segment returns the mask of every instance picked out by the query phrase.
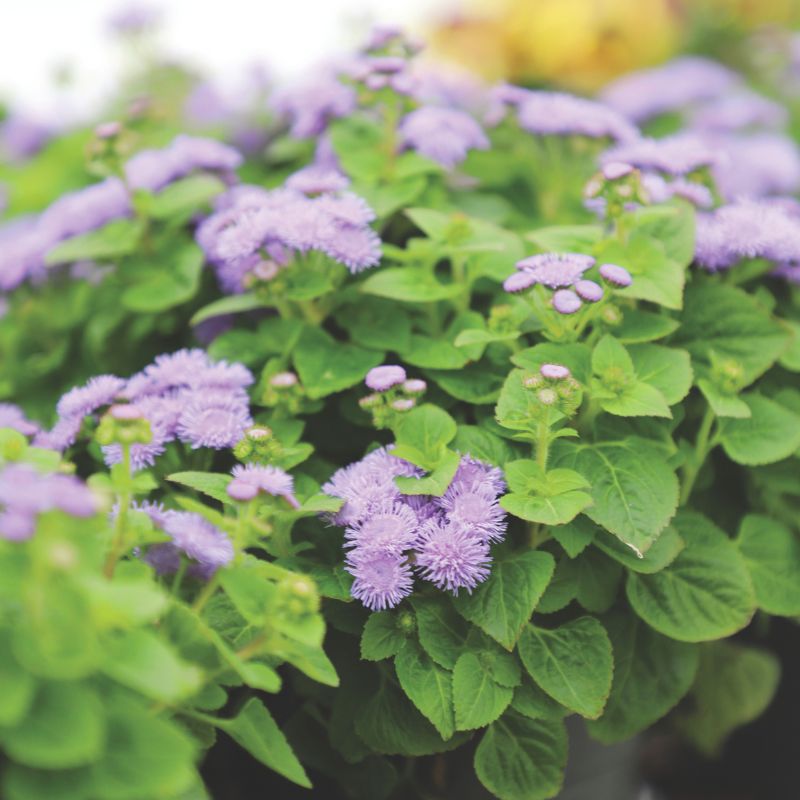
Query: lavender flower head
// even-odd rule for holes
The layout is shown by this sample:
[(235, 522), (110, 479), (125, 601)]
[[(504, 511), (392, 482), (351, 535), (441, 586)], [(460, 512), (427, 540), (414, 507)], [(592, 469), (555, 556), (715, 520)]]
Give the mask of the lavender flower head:
[(297, 507), (298, 503), (294, 496), (294, 487), (292, 477), (278, 467), (252, 464), (238, 465), (233, 468), (232, 473), (233, 479), (227, 487), (228, 494), (236, 500), (244, 501), (252, 499), (262, 492), (273, 496), (285, 498), (293, 507)]
[(36, 423), (28, 420), (22, 409), (14, 404), (8, 403), (0, 403), (0, 428), (11, 428), (26, 436), (33, 436), (40, 430), (40, 426)]
[(587, 255), (575, 253), (545, 253), (527, 257), (517, 262), (516, 268), (532, 278), (534, 283), (541, 284), (553, 289), (572, 286), (576, 281), (580, 280), (583, 274), (594, 265), (596, 259)]
[(190, 444), (192, 449), (204, 447), (217, 449), (232, 448), (244, 435), (246, 431), (253, 423), (248, 407), (236, 398), (208, 398), (199, 393), (188, 404), (179, 419), (177, 427), (178, 438)]
[(689, 117), (690, 126), (695, 130), (714, 132), (735, 132), (747, 129), (782, 129), (788, 121), (788, 112), (783, 106), (753, 91), (742, 88), (715, 98), (692, 111)]
[(565, 315), (569, 315), (577, 312), (582, 306), (582, 302), (579, 296), (575, 292), (570, 289), (560, 289), (554, 292), (552, 299), (553, 308), (559, 313)]
[(628, 270), (620, 266), (612, 264), (604, 264), (599, 267), (599, 272), (602, 278), (614, 285), (620, 287), (626, 287), (632, 284), (632, 278)]
[(721, 95), (739, 83), (739, 77), (724, 66), (708, 59), (692, 56), (686, 56), (672, 61), (662, 66), (631, 73), (616, 80), (607, 86), (600, 95), (601, 100), (633, 121), (638, 123), (667, 112), (679, 110), (703, 101), (711, 100)]
[(367, 374), (365, 380), (366, 386), (374, 391), (384, 392), (406, 381), (407, 376), (404, 368), (396, 365), (384, 365), (371, 369)]
[(528, 91), (518, 104), (517, 115), (520, 127), (529, 132), (539, 135), (556, 135), (560, 136), (575, 135), (596, 139), (610, 139), (620, 143), (638, 139), (639, 133), (636, 127), (615, 110), (603, 104), (565, 93), (540, 91)]
[(322, 491), (346, 500), (345, 505), (331, 520), (345, 527), (346, 567), (355, 578), (351, 594), (373, 610), (396, 606), (412, 589), (411, 560), (415, 563), (422, 577), (455, 594), (461, 587), (470, 591), (489, 575), (489, 542), (501, 540), (505, 534), (505, 513), (499, 505), (498, 497), (506, 489), (501, 470), (463, 455), (453, 480), (444, 495), (438, 498), (418, 495), (402, 495), (394, 481), (395, 475), (421, 476), (417, 468), (382, 449), (337, 472)]
[(604, 294), (603, 288), (595, 282), (590, 280), (580, 279), (574, 285), (574, 290), (581, 299), (587, 302), (598, 302), (603, 298)]
[(606, 151), (601, 157), (602, 164), (622, 161), (642, 170), (658, 172), (674, 176), (685, 175), (699, 169), (712, 166), (716, 163), (717, 155), (700, 137), (692, 134), (677, 134), (659, 139), (643, 138), (618, 145)]
[(164, 531), (170, 536), (175, 547), (197, 563), (204, 577), (210, 577), (216, 570), (232, 561), (234, 556), (233, 544), (227, 535), (198, 514), (189, 512), (173, 511), (168, 513), (164, 525)]
[(487, 150), (490, 145), (489, 141), (480, 125), (467, 113), (455, 109), (430, 106), (423, 106), (407, 114), (401, 121), (398, 129), (402, 147), (413, 149), (450, 170), (464, 161), (470, 149)]
[(569, 377), (571, 373), (568, 367), (559, 364), (545, 363), (540, 366), (540, 374), (545, 378), (553, 380), (561, 380)]
[(53, 510), (59, 510), (72, 516), (81, 518), (93, 516), (99, 509), (98, 501), (82, 481), (74, 476), (57, 473), (43, 473), (26, 464), (9, 464), (0, 470), (0, 537), (13, 541), (26, 540), (34, 534), (38, 515)]
[(348, 115), (356, 106), (357, 98), (354, 89), (341, 83), (334, 75), (322, 72), (276, 94), (272, 100), (272, 107), (275, 112), (287, 118), (290, 125), (290, 136), (301, 139), (317, 135), (323, 132), (330, 120)]
[(64, 394), (58, 402), (56, 409), (60, 417), (83, 417), (92, 413), (102, 407), (111, 404), (119, 394), (125, 384), (124, 380), (112, 375), (102, 375), (91, 378), (84, 386), (74, 388)]

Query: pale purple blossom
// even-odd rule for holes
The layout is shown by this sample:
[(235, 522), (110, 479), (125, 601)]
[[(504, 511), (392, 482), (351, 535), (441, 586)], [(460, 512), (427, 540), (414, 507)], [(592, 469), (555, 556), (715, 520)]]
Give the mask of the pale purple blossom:
[(409, 113), (401, 120), (398, 130), (402, 147), (410, 148), (449, 169), (453, 168), (465, 160), (469, 151), (473, 149), (486, 150), (490, 145), (488, 138), (476, 120), (465, 112), (456, 109), (430, 106), (423, 106)]
[(509, 293), (517, 293), (530, 288), (538, 283), (536, 276), (533, 272), (526, 270), (513, 272), (503, 283), (504, 290)]
[(54, 133), (50, 128), (32, 117), (14, 112), (0, 123), (0, 155), (4, 159), (14, 163), (26, 160), (40, 151)]
[(164, 531), (171, 537), (173, 545), (198, 564), (204, 575), (208, 577), (221, 567), (231, 562), (234, 556), (234, 547), (229, 537), (199, 514), (180, 511), (171, 511), (166, 516)]
[(563, 136), (574, 135), (597, 139), (610, 139), (620, 143), (637, 139), (639, 135), (637, 128), (615, 110), (601, 103), (561, 92), (537, 91), (529, 91), (520, 97), (517, 107), (517, 116), (520, 127), (529, 132), (539, 135), (554, 135)]
[(555, 380), (561, 380), (569, 377), (571, 373), (568, 367), (560, 364), (546, 363), (540, 366), (540, 374), (545, 378)]
[(367, 374), (365, 380), (367, 387), (375, 391), (382, 392), (401, 384), (405, 381), (407, 376), (404, 368), (397, 365), (384, 365), (371, 369)]
[(545, 253), (524, 258), (516, 263), (516, 268), (534, 279), (534, 282), (554, 289), (572, 286), (576, 281), (580, 280), (583, 274), (594, 265), (596, 259), (587, 255), (576, 253)]
[(599, 267), (599, 272), (602, 278), (614, 285), (620, 287), (626, 287), (632, 284), (632, 278), (628, 270), (618, 265), (612, 264), (604, 264)]
[(323, 132), (330, 120), (348, 115), (356, 106), (357, 98), (354, 89), (341, 83), (332, 73), (318, 72), (313, 76), (277, 93), (272, 100), (272, 107), (275, 112), (287, 119), (290, 125), (290, 135), (295, 138), (306, 138), (317, 135)]
[(462, 484), (455, 479), (441, 498), (437, 498), (433, 501), (444, 511), (447, 520), (483, 541), (490, 542), (503, 540), (506, 529), (506, 514), (497, 501), (497, 495), (492, 486), (488, 484)]
[(617, 79), (606, 87), (599, 96), (604, 102), (637, 123), (668, 112), (680, 110), (700, 102), (710, 100), (722, 95), (740, 82), (739, 77), (729, 69), (711, 60), (695, 56), (684, 56), (661, 66), (634, 72)]
[(33, 436), (40, 430), (40, 426), (36, 423), (28, 420), (22, 409), (16, 405), (11, 403), (0, 402), (0, 428), (11, 428), (21, 433), (26, 436)]
[(593, 280), (582, 279), (575, 282), (574, 286), (574, 290), (583, 301), (590, 302), (598, 302), (604, 297), (604, 291), (602, 287)]
[(187, 404), (179, 419), (177, 430), (178, 437), (191, 445), (192, 449), (203, 447), (221, 449), (233, 447), (244, 435), (246, 431), (253, 423), (247, 405), (235, 399), (213, 402), (204, 397), (202, 393), (198, 393), (196, 397)]
[(411, 592), (413, 585), (413, 580), (410, 567), (404, 557), (379, 553), (352, 551), (345, 568), (356, 578), (351, 587), (351, 595), (362, 602), (370, 610), (379, 611), (396, 606), (401, 600)]
[(425, 392), (427, 388), (427, 382), (421, 379), (408, 379), (403, 384), (403, 390), (410, 394), (421, 394)]
[(227, 488), (228, 494), (235, 499), (244, 500), (250, 500), (261, 492), (277, 497), (284, 497), (292, 506), (297, 507), (298, 503), (294, 496), (294, 486), (292, 477), (284, 471), (274, 466), (250, 463), (245, 465), (236, 465), (232, 471), (232, 479)]
[(395, 500), (388, 500), (374, 507), (365, 519), (348, 527), (345, 532), (345, 547), (357, 548), (362, 552), (372, 552), (399, 555), (413, 546), (416, 540), (419, 526), (418, 516), (411, 507)]
[(613, 181), (631, 175), (634, 171), (634, 167), (624, 162), (618, 161), (610, 161), (602, 166), (601, 171), (605, 180)]
[(113, 402), (117, 397), (125, 385), (125, 381), (117, 376), (109, 375), (100, 375), (90, 379), (85, 385), (73, 388), (61, 397), (57, 404), (56, 410), (60, 417), (77, 417), (81, 418)]
[(310, 195), (341, 191), (347, 188), (350, 182), (348, 178), (343, 174), (339, 170), (315, 164), (310, 164), (289, 176), (285, 183), (287, 188)]
[(423, 525), (416, 551), (416, 564), (421, 576), (439, 588), (457, 594), (459, 589), (465, 589), (470, 592), (489, 576), (491, 559), (487, 542), (471, 534), (456, 523), (431, 520)]
[(622, 161), (642, 170), (662, 173), (675, 176), (684, 175), (703, 168), (713, 167), (719, 156), (698, 134), (681, 133), (659, 139), (651, 138), (642, 138), (623, 143), (608, 150), (600, 157), (603, 164)]
[(581, 308), (582, 302), (580, 298), (575, 292), (570, 289), (560, 289), (554, 292), (552, 299), (552, 304), (554, 309), (561, 314), (568, 315), (575, 313)]
[(398, 398), (393, 400), (390, 405), (393, 410), (400, 412), (407, 412), (416, 406), (416, 400), (412, 398)]
[(749, 89), (740, 88), (729, 93), (716, 97), (693, 110), (689, 116), (689, 125), (696, 130), (719, 132), (734, 132), (749, 129), (779, 129), (784, 127), (788, 120), (788, 113), (785, 107)]

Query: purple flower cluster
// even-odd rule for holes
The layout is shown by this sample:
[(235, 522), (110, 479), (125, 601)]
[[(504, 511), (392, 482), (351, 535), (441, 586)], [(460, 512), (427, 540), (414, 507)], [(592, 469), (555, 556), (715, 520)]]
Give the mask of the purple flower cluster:
[(14, 541), (29, 539), (35, 532), (37, 515), (57, 509), (74, 517), (90, 517), (99, 511), (98, 501), (85, 484), (74, 476), (60, 473), (43, 473), (28, 465), (15, 463), (7, 465), (0, 472), (0, 537)]
[(376, 215), (363, 199), (352, 193), (326, 191), (312, 198), (297, 189), (281, 188), (269, 191), (256, 186), (243, 185), (231, 189), (217, 199), (214, 212), (198, 227), (196, 238), (214, 267), (221, 285), (226, 292), (241, 292), (250, 276), (270, 281), (283, 267), (288, 265), (292, 251), (303, 253), (316, 250), (345, 265), (354, 273), (378, 264), (381, 256), (380, 239), (369, 225)]
[(672, 176), (683, 176), (705, 167), (710, 167), (716, 162), (717, 156), (712, 148), (696, 135), (684, 133), (658, 139), (641, 138), (621, 144), (606, 151), (601, 157), (601, 163), (623, 162), (644, 171), (650, 171)]
[(330, 518), (336, 524), (345, 527), (346, 568), (355, 577), (350, 593), (371, 610), (383, 610), (397, 605), (413, 589), (413, 571), (439, 588), (456, 593), (462, 588), (470, 592), (489, 575), (491, 559), (490, 544), (505, 538), (505, 514), (497, 499), (506, 490), (501, 470), (464, 455), (448, 490), (440, 497), (401, 494), (394, 480), (397, 476), (420, 477), (421, 471), (409, 462), (394, 456), (385, 447), (372, 452), (360, 461), (337, 471), (323, 487), (324, 493), (344, 500), (344, 506)]
[(401, 121), (398, 129), (402, 147), (410, 148), (449, 169), (463, 162), (470, 149), (485, 150), (489, 148), (489, 140), (480, 125), (466, 112), (451, 108), (423, 106), (407, 114)]
[(315, 136), (323, 132), (330, 120), (346, 116), (356, 108), (357, 96), (353, 88), (345, 85), (330, 71), (320, 71), (310, 77), (275, 94), (271, 103), (273, 111), (286, 119), (290, 127), (290, 136), (300, 139)]
[(12, 403), (0, 403), (0, 429), (5, 428), (11, 428), (21, 433), (26, 436), (33, 436), (40, 430), (40, 426), (36, 423), (28, 420), (21, 408)]
[(164, 509), (160, 504), (145, 502), (140, 505), (134, 504), (131, 509), (147, 514), (155, 527), (167, 534), (171, 541), (150, 545), (143, 558), (160, 574), (170, 574), (179, 570), (182, 554), (190, 559), (189, 574), (207, 580), (220, 568), (231, 562), (234, 556), (234, 548), (229, 536), (197, 513)]
[(601, 99), (610, 106), (633, 121), (638, 123), (665, 113), (680, 110), (692, 105), (717, 98), (739, 83), (738, 76), (727, 68), (711, 60), (699, 57), (689, 56), (676, 59), (665, 65), (628, 74), (611, 83), (601, 94)]
[(800, 220), (781, 204), (762, 200), (743, 200), (722, 207), (710, 213), (698, 215), (696, 228), (695, 261), (710, 272), (727, 269), (743, 258), (761, 258), (774, 262), (778, 267), (779, 273), (791, 277), (791, 267), (800, 263)]
[[(236, 444), (252, 424), (246, 387), (253, 383), (253, 375), (239, 363), (212, 362), (204, 351), (198, 349), (184, 350), (156, 357), (155, 362), (127, 380), (108, 375), (93, 377), (86, 385), (72, 389), (61, 398), (57, 407), (58, 419), (52, 430), (39, 433), (34, 442), (39, 446), (62, 451), (76, 442), (84, 418), (121, 399), (129, 401), (150, 424), (152, 439), (149, 443), (131, 445), (132, 468), (139, 469), (153, 464), (156, 457), (162, 454), (168, 441), (179, 440), (195, 448), (205, 447), (224, 449)], [(107, 445), (102, 449), (108, 464), (118, 463), (122, 456), (120, 445)]]
[(244, 465), (236, 465), (232, 471), (233, 480), (228, 484), (227, 491), (229, 496), (238, 501), (245, 502), (253, 499), (261, 493), (283, 498), (293, 507), (298, 508), (299, 504), (294, 495), (294, 487), (292, 477), (282, 470), (276, 467), (251, 463)]
[(218, 172), (228, 174), (241, 164), (242, 159), (239, 153), (226, 145), (215, 140), (179, 135), (166, 148), (141, 151), (130, 159), (125, 166), (126, 182), (114, 177), (62, 196), (36, 217), (21, 221), (13, 220), (0, 229), (0, 239), (3, 243), (0, 253), (0, 291), (12, 290), (27, 279), (37, 280), (43, 277), (45, 255), (57, 244), (67, 238), (92, 231), (114, 220), (131, 216), (132, 207), (129, 190), (158, 191), (173, 181), (198, 170)]

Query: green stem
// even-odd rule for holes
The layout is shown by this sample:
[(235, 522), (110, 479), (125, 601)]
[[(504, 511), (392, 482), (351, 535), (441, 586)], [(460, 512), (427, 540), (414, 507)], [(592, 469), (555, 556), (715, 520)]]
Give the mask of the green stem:
[(192, 609), (195, 613), (200, 614), (219, 586), (220, 580), (220, 571), (219, 569), (206, 584), (203, 589), (197, 597), (192, 605)]
[(470, 303), (470, 288), (467, 281), (466, 270), (466, 259), (462, 256), (451, 256), (451, 262), (452, 276), (453, 282), (459, 286), (461, 290), (460, 294), (455, 299), (455, 303), (458, 309), (462, 311), (469, 311)]
[(680, 505), (686, 505), (691, 495), (695, 483), (701, 469), (710, 451), (714, 447), (714, 442), (711, 438), (711, 431), (715, 418), (714, 413), (710, 406), (707, 406), (698, 431), (694, 451), (691, 458), (684, 467), (684, 478), (681, 490)]
[(173, 596), (177, 596), (180, 589), (188, 567), (188, 563), (186, 558), (181, 558), (180, 563), (172, 582), (171, 589), (171, 593)]
[(537, 463), (541, 468), (543, 472), (546, 472), (549, 452), (550, 438), (549, 426), (546, 420), (538, 422), (536, 448), (536, 459)]
[(107, 555), (103, 570), (105, 577), (112, 579), (117, 562), (124, 551), (127, 518), (132, 495), (131, 486), (131, 444), (121, 444), (122, 454), (123, 478), (118, 497), (118, 511), (115, 523), (111, 547)]

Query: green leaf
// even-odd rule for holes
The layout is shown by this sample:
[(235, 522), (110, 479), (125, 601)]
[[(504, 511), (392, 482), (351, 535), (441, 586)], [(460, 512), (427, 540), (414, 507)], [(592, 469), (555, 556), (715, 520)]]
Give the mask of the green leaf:
[(628, 599), (636, 613), (654, 629), (674, 639), (690, 643), (728, 637), (748, 624), (755, 610), (755, 598), (749, 576), (742, 557), (726, 534), (701, 515), (693, 512), (682, 512), (676, 518), (674, 524), (686, 545), (671, 564), (659, 572), (648, 575), (629, 572), (626, 587)]
[(91, 602), (93, 616), (97, 624), (105, 628), (124, 627), (151, 622), (161, 614), (169, 603), (169, 596), (160, 586), (152, 581), (149, 575), (144, 579), (124, 576), (119, 569), (112, 582), (98, 574), (85, 577), (83, 583)]
[(532, 720), (511, 711), (492, 724), (484, 735), (475, 753), (474, 766), (480, 782), (495, 796), (501, 800), (543, 800), (554, 797), (560, 792), (567, 758), (567, 735), (562, 721)]
[(205, 306), (196, 312), (190, 320), (190, 325), (195, 326), (208, 319), (218, 316), (233, 314), (264, 308), (264, 303), (254, 294), (245, 293), (223, 297)]
[(618, 393), (607, 396), (602, 395), (598, 392), (601, 407), (607, 412), (618, 416), (627, 417), (652, 416), (668, 418), (672, 416), (664, 396), (655, 388), (644, 382), (634, 382), (627, 385)]
[(485, 366), (474, 364), (460, 369), (443, 371), (437, 370), (429, 370), (426, 374), (438, 384), (446, 393), (459, 400), (477, 405), (491, 404), (497, 401), (505, 379), (505, 375), (499, 375), (488, 370)]
[(678, 329), (680, 323), (671, 317), (661, 314), (635, 309), (624, 309), (622, 323), (614, 328), (614, 334), (624, 344), (648, 342), (663, 338)]
[(360, 643), (360, 650), (361, 658), (370, 661), (379, 661), (395, 655), (399, 652), (406, 640), (406, 636), (399, 627), (395, 615), (390, 612), (374, 612), (368, 617), (362, 633)]
[(166, 219), (170, 217), (187, 215), (201, 208), (209, 205), (211, 200), (226, 189), (225, 184), (217, 178), (206, 173), (200, 173), (176, 181), (162, 190), (151, 199), (148, 208), (148, 215), (155, 219)]
[(276, 597), (276, 590), (274, 584), (267, 580), (255, 569), (242, 565), (233, 564), (220, 571), (219, 577), (221, 586), (236, 609), (249, 624), (256, 626), (263, 626), (266, 622), (272, 611), (271, 607)]
[(41, 769), (64, 769), (91, 763), (101, 757), (105, 745), (106, 723), (103, 705), (95, 692), (87, 686), (74, 682), (45, 682), (40, 684), (28, 713), (22, 721), (13, 728), (4, 729), (0, 734), (6, 754), (12, 759), (24, 765)]
[(615, 538), (601, 534), (594, 538), (594, 544), (607, 555), (628, 569), (639, 573), (650, 574), (660, 571), (674, 561), (685, 545), (683, 540), (672, 525), (668, 525), (656, 539), (643, 557), (639, 557), (629, 548)]
[(691, 695), (693, 703), (687, 710), (677, 713), (676, 724), (685, 736), (707, 755), (718, 755), (727, 736), (735, 729), (755, 719), (762, 714), (774, 697), (780, 678), (780, 663), (773, 655), (760, 649), (724, 642), (716, 642), (702, 647), (700, 665)]
[(449, 598), (438, 595), (424, 597), (416, 596), (411, 600), (416, 616), (417, 632), (420, 643), (433, 660), (447, 669), (452, 670), (466, 645), (469, 625), (456, 612)]
[(568, 714), (569, 710), (557, 702), (547, 694), (524, 673), (521, 685), (516, 688), (511, 706), (517, 712), (531, 719), (560, 720)]
[(452, 683), (455, 712), (455, 724), (457, 730), (471, 730), (482, 727), (496, 720), (510, 704), (513, 696), (513, 690), (496, 683), (482, 666), (478, 657), (475, 653), (468, 652), (461, 655), (455, 665)]
[(778, 403), (759, 394), (752, 393), (741, 397), (752, 413), (749, 418), (727, 418), (720, 421), (720, 440), (727, 455), (739, 464), (754, 466), (772, 463), (787, 458), (800, 448), (800, 416)]
[(525, 234), (524, 238), (536, 244), (542, 251), (553, 252), (591, 252), (592, 248), (603, 238), (602, 226), (595, 224), (585, 224), (583, 225), (558, 225), (542, 227)]
[(363, 293), (398, 301), (416, 303), (430, 303), (453, 298), (460, 294), (461, 288), (457, 283), (445, 284), (438, 281), (429, 269), (422, 267), (389, 267), (374, 273), (361, 284), (360, 289)]
[(649, 727), (675, 706), (691, 687), (698, 666), (698, 648), (694, 645), (675, 641), (658, 633), (631, 614), (620, 611), (603, 620), (612, 644), (615, 664), (611, 691), (602, 716), (598, 719), (587, 722), (587, 729), (592, 737), (606, 744), (627, 740)]
[(489, 578), (471, 594), (460, 594), (454, 601), (456, 609), (464, 618), (476, 625), (508, 650), (512, 650), (525, 624), (529, 620), (553, 573), (556, 564), (551, 554), (541, 551), (528, 551), (517, 554), (495, 563)]
[(576, 558), (594, 539), (598, 528), (585, 516), (576, 519), (564, 525), (558, 526), (552, 529), (551, 533), (553, 537), (561, 546), (570, 558)]
[(67, 239), (48, 251), (44, 261), (48, 266), (84, 260), (93, 260), (114, 259), (133, 253), (137, 247), (144, 228), (143, 223), (135, 219), (122, 219), (111, 222), (96, 230)]
[(637, 344), (628, 348), (638, 378), (659, 391), (669, 405), (673, 405), (684, 399), (691, 388), (693, 377), (690, 356), (687, 351), (651, 344)]
[(610, 639), (601, 623), (593, 617), (582, 617), (552, 630), (543, 629), (529, 624), (523, 630), (519, 643), (519, 654), (526, 669), (534, 680), (544, 691), (561, 704), (587, 718), (594, 719), (600, 716), (610, 692), (614, 663)]
[(395, 658), (395, 668), (400, 685), (406, 694), (423, 715), (433, 724), (444, 740), (451, 738), (455, 731), (455, 722), (453, 702), (453, 674), (436, 663), (413, 639), (408, 639)]
[(373, 751), (389, 755), (424, 756), (453, 749), (464, 741), (464, 737), (457, 735), (445, 742), (430, 723), (393, 683), (383, 681), (378, 691), (374, 692), (355, 710), (356, 720), (355, 724), (358, 735)]
[(571, 522), (577, 515), (593, 502), (591, 495), (581, 491), (571, 491), (552, 497), (534, 496), (511, 493), (501, 498), (500, 505), (511, 514), (521, 519), (552, 526), (556, 526)]
[(791, 342), (788, 348), (780, 357), (780, 363), (784, 368), (793, 372), (800, 372), (800, 323), (793, 320), (782, 320), (783, 324), (788, 328), (791, 335)]
[(445, 448), (455, 437), (457, 430), (457, 425), (451, 416), (445, 411), (431, 404), (426, 403), (411, 410), (402, 417), (395, 430), (397, 444), (415, 449), (422, 455), (427, 464), (433, 465), (440, 459)]
[(23, 718), (32, 703), (36, 689), (36, 682), (33, 677), (18, 664), (10, 651), (7, 642), (0, 640), (0, 685), (4, 688), (0, 698), (0, 728), (13, 726)]
[(461, 453), (479, 459), (495, 466), (502, 466), (513, 457), (514, 452), (508, 443), (497, 435), (478, 426), (468, 425), (459, 425), (456, 436), (452, 444), (453, 448)]
[(305, 771), (295, 755), (285, 736), (275, 722), (271, 714), (261, 701), (254, 698), (247, 702), (237, 716), (229, 720), (217, 720), (216, 725), (261, 763), (293, 782), (306, 788), (311, 788), (311, 783)]
[(722, 284), (701, 283), (690, 287), (686, 296), (686, 305), (679, 330), (675, 333), (675, 342), (689, 351), (693, 359), (702, 364), (711, 365), (711, 353), (720, 358), (730, 359), (741, 365), (744, 375), (744, 385), (750, 384), (770, 367), (783, 353), (790, 341), (790, 334), (752, 297), (740, 289)]
[(201, 687), (202, 674), (198, 668), (182, 660), (171, 646), (154, 633), (145, 629), (132, 629), (106, 642), (105, 649), (106, 657), (102, 667), (104, 672), (118, 682), (155, 700), (167, 703), (174, 703), (191, 696)]
[(137, 800), (143, 797), (173, 797), (188, 789), (198, 779), (195, 767), (195, 747), (187, 734), (177, 725), (154, 714), (147, 708), (118, 696), (108, 710), (108, 732), (104, 757), (92, 767), (92, 782), (98, 796), (106, 800)]
[(227, 494), (227, 487), (231, 480), (230, 474), (190, 471), (169, 474), (167, 480), (186, 486), (221, 502), (225, 504), (233, 504), (233, 499)]
[(301, 335), (293, 354), (294, 362), (308, 396), (312, 399), (319, 399), (352, 386), (362, 381), (368, 371), (383, 362), (383, 353), (364, 349), (354, 345), (342, 343), (335, 340), (321, 329), (306, 327)]
[(507, 463), (505, 471), (507, 480), (512, 491), (501, 499), (501, 506), (515, 516), (523, 519), (548, 525), (561, 525), (571, 521), (592, 502), (591, 496), (582, 490), (590, 487), (582, 475), (570, 470), (556, 468), (545, 473), (537, 463), (528, 459), (521, 459)]
[(395, 483), (402, 493), (413, 495), (430, 495), (438, 498), (443, 495), (451, 483), (460, 463), (460, 454), (447, 450), (439, 460), (436, 466), (426, 477), (418, 478), (401, 476), (395, 478)]
[(726, 394), (708, 379), (700, 378), (697, 382), (698, 387), (716, 416), (721, 417), (746, 418), (751, 416), (750, 408), (744, 400), (737, 396)]
[(769, 614), (794, 617), (800, 615), (800, 542), (794, 532), (778, 521), (763, 515), (749, 514), (742, 521), (736, 543), (744, 560), (752, 581), (758, 606)]
[(403, 353), (409, 349), (411, 341), (411, 319), (407, 310), (389, 301), (374, 299), (369, 302), (356, 305), (346, 305), (337, 315), (337, 321), (348, 331), (353, 342), (369, 349), (388, 350)]
[(170, 251), (162, 256), (162, 262), (155, 267), (137, 269), (135, 283), (124, 291), (120, 299), (124, 307), (132, 310), (149, 313), (160, 312), (181, 304), (191, 299), (198, 291), (204, 259), (202, 250), (194, 242), (181, 247), (177, 252)]
[(465, 353), (445, 339), (438, 339), (420, 335), (411, 334), (409, 348), (403, 353), (403, 358), (407, 363), (424, 369), (447, 370), (459, 370), (466, 365), (469, 359)]
[(614, 370), (624, 375), (633, 375), (634, 371), (633, 361), (625, 347), (611, 335), (605, 334), (597, 343), (592, 351), (591, 366), (594, 373), (601, 376), (607, 371)]
[(679, 486), (676, 474), (666, 462), (662, 448), (649, 440), (633, 437), (615, 442), (600, 442), (589, 445), (563, 441), (555, 459), (555, 464), (576, 470), (589, 481), (594, 502), (585, 512), (593, 521), (610, 531), (637, 554), (644, 554), (671, 519), (677, 507)]

